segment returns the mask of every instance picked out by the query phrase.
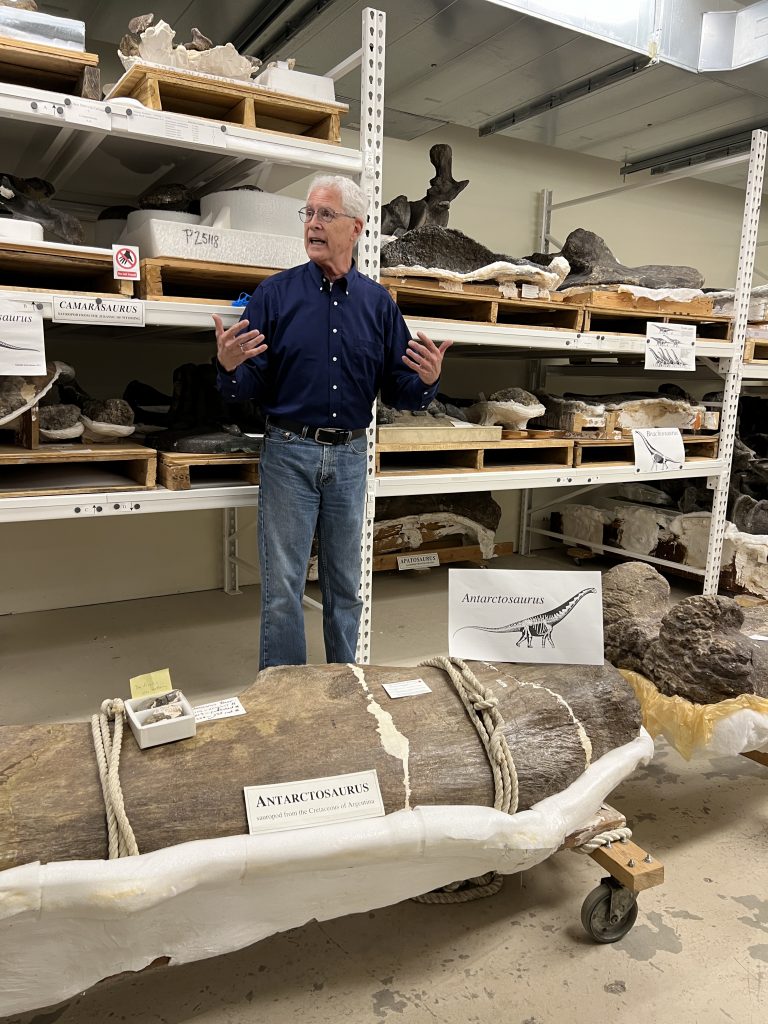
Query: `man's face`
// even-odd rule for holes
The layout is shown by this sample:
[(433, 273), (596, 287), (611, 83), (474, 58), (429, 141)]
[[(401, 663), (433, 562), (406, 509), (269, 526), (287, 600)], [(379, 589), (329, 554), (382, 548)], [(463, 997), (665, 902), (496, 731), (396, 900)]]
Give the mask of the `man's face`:
[[(353, 248), (363, 228), (363, 221), (358, 218), (353, 219), (347, 216), (336, 217), (329, 223), (322, 222), (315, 214), (312, 220), (304, 224), (304, 245), (309, 259), (321, 266), (328, 266), (341, 273), (345, 272), (351, 264)], [(306, 205), (316, 210), (323, 207), (330, 209), (337, 213), (343, 213), (341, 196), (337, 188), (318, 187), (310, 193)]]

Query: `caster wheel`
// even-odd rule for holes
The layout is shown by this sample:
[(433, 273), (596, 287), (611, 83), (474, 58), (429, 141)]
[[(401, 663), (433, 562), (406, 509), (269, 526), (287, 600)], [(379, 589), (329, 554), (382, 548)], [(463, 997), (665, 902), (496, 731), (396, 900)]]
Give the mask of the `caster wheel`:
[(582, 925), (594, 941), (607, 944), (618, 941), (628, 933), (636, 922), (638, 911), (636, 900), (630, 892), (622, 887), (603, 882), (588, 895), (583, 904), (581, 912)]

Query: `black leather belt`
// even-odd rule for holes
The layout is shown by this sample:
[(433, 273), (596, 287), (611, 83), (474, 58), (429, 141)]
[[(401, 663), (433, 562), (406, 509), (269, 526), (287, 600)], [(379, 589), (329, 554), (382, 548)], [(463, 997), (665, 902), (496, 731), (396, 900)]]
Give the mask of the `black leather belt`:
[(310, 438), (321, 444), (333, 445), (348, 444), (351, 440), (366, 435), (366, 428), (349, 430), (327, 427), (316, 427), (299, 423), (295, 421), (269, 416), (267, 425), (292, 432), (303, 438)]

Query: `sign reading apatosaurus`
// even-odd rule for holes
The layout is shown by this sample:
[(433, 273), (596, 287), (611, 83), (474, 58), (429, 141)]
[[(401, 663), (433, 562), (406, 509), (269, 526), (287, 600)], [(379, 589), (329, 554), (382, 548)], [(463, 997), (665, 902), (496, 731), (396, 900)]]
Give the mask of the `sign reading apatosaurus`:
[(601, 579), (600, 572), (539, 571), (451, 569), (449, 573), (449, 652), (451, 656), (475, 660), (488, 661), (563, 664), (602, 664), (604, 659)]

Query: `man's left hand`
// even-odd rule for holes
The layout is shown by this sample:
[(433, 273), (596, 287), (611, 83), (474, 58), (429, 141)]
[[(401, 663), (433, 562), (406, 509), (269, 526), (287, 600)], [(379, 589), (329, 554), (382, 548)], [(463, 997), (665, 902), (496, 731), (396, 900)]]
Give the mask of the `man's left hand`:
[(414, 339), (409, 340), (407, 352), (401, 359), (408, 367), (416, 372), (424, 384), (429, 385), (433, 384), (440, 378), (443, 357), (448, 348), (454, 343), (450, 340), (446, 340), (437, 345), (423, 332), (418, 331), (417, 335), (419, 342)]

